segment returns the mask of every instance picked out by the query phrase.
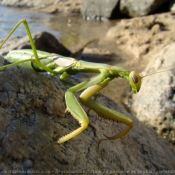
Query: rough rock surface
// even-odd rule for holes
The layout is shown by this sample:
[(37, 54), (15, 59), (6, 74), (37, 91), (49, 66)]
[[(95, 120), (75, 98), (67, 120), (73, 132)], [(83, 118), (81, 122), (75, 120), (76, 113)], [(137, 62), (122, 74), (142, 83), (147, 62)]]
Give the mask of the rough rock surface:
[(81, 9), (81, 13), (84, 19), (90, 20), (88, 19), (104, 20), (112, 17), (112, 14), (115, 9), (117, 6), (119, 0), (109, 0), (111, 1), (105, 0), (82, 0)]
[(144, 16), (149, 14), (153, 12), (159, 7), (163, 4), (167, 2), (167, 0), (141, 0), (143, 1), (137, 0), (121, 0), (120, 3), (120, 10), (122, 13), (127, 15), (128, 16), (133, 17)]
[[(164, 70), (171, 70), (173, 71), (168, 71), (146, 77), (142, 80), (142, 87), (139, 93), (135, 96), (133, 96), (133, 103), (132, 108), (136, 113), (137, 118), (145, 124), (150, 125), (162, 135), (169, 141), (175, 145), (175, 121), (174, 117), (175, 109), (175, 73), (173, 67), (170, 67)], [(148, 65), (146, 69), (142, 74), (146, 75), (156, 71), (161, 71), (161, 68), (175, 65), (175, 42), (167, 46), (158, 54), (155, 57)]]
[[(166, 45), (170, 44), (175, 41), (175, 24), (174, 22), (175, 16), (170, 13), (164, 13), (162, 14), (158, 14), (145, 17), (139, 17), (131, 19), (124, 19), (119, 22), (113, 27), (110, 28), (105, 37), (101, 38), (101, 43), (106, 43), (114, 50), (118, 49), (124, 56), (120, 56), (120, 59), (117, 59), (117, 65), (119, 66), (128, 68), (129, 70), (133, 70), (139, 72), (139, 73), (143, 71), (148, 63), (153, 59), (154, 55), (160, 52)], [(121, 79), (114, 79), (103, 91), (103, 93), (119, 103), (123, 97), (121, 94), (125, 95), (127, 91), (131, 91), (129, 86), (127, 82)]]
[(37, 170), (39, 174), (46, 171), (52, 174), (60, 174), (64, 172), (78, 174), (88, 174), (92, 173), (97, 174), (103, 174), (111, 172), (115, 174), (127, 173), (131, 174), (133, 173), (137, 174), (147, 172), (147, 174), (156, 173), (169, 174), (169, 172), (174, 170), (175, 164), (175, 149), (164, 139), (157, 134), (153, 129), (144, 126), (136, 119), (124, 110), (118, 108), (116, 104), (111, 100), (101, 95), (98, 100), (104, 105), (119, 111), (131, 117), (134, 122), (134, 128), (124, 137), (115, 141), (107, 141), (102, 143), (98, 150), (97, 145), (99, 139), (104, 137), (103, 134), (110, 135), (120, 131), (125, 127), (121, 124), (114, 123), (109, 121), (98, 121), (96, 115), (91, 111), (89, 115), (90, 121), (90, 125), (82, 134), (63, 144), (54, 146), (50, 149), (46, 150), (35, 160), (38, 151), (60, 137), (70, 132), (79, 126), (70, 114), (64, 114), (66, 108), (64, 98), (64, 94), (68, 86), (60, 82), (58, 76), (52, 76), (46, 73), (39, 74), (32, 70), (22, 67), (14, 66), (0, 72), (0, 122), (0, 170), (5, 173), (18, 172), (18, 174), (25, 174), (20, 171), (27, 171), (31, 174), (35, 174)]
[[(128, 53), (128, 56), (125, 61), (129, 68), (136, 71), (140, 72), (145, 69), (145, 65), (149, 64), (151, 66), (157, 65), (156, 63), (152, 61), (159, 52), (162, 56), (157, 56), (157, 60), (160, 65), (162, 64), (162, 67), (168, 65), (174, 65), (174, 54), (173, 56), (174, 49), (172, 44), (170, 51), (161, 52), (166, 46), (175, 42), (175, 33), (174, 29), (175, 25), (174, 20), (174, 15), (170, 13), (165, 13), (127, 20), (123, 20), (109, 30), (107, 34), (107, 39), (115, 42), (115, 46)], [(174, 129), (174, 108), (174, 101), (172, 100), (174, 93), (174, 81), (173, 74), (169, 72), (163, 72), (163, 73), (155, 75), (150, 76), (144, 79), (142, 84), (141, 91), (137, 94), (133, 95), (134, 103), (133, 108), (136, 113), (136, 115), (141, 121), (147, 125), (150, 125), (154, 128), (172, 143), (174, 144), (175, 140)], [(110, 83), (108, 87), (110, 88), (103, 91), (107, 94), (109, 91), (112, 95), (112, 99), (116, 99), (117, 93), (118, 92), (123, 90), (123, 95), (126, 90), (125, 88), (120, 88), (124, 86), (122, 84), (114, 88), (115, 84)], [(159, 67), (157, 66), (157, 70)]]
[(82, 0), (81, 11), (81, 13), (84, 18), (90, 20), (88, 19), (104, 20), (106, 19), (119, 17), (122, 14), (124, 14), (130, 17), (134, 17), (143, 16), (147, 15), (153, 12), (161, 6), (162, 4), (167, 3), (167, 0), (142, 0), (144, 1), (136, 0), (119, 0), (121, 1), (115, 0), (108, 1), (106, 0), (91, 0), (85, 1), (87, 0)]
[[(130, 56), (131, 61), (138, 63), (138, 66), (142, 66), (140, 63), (144, 61), (149, 62), (154, 54), (157, 53), (168, 44), (169, 44), (175, 41), (175, 30), (174, 32), (175, 25), (174, 21), (175, 17), (173, 14), (169, 13), (164, 13), (162, 14), (152, 15), (145, 17), (141, 17), (130, 19), (121, 20), (120, 22), (116, 24), (116, 26), (110, 28), (106, 35), (106, 40), (112, 40), (114, 44), (115, 42), (115, 47), (120, 49), (128, 53)], [(142, 65), (145, 66), (145, 64)]]
[[(67, 56), (71, 55), (71, 52), (60, 43), (59, 42), (53, 35), (47, 32), (41, 31), (40, 31), (33, 34), (32, 33), (32, 37), (34, 41), (35, 45), (38, 50), (40, 50), (52, 53), (57, 53), (61, 55)], [(28, 36), (24, 37), (17, 37), (9, 38), (1, 49), (0, 52), (2, 54), (9, 52), (9, 50), (29, 49), (31, 49), (31, 45), (30, 45)], [(1, 40), (0, 44), (2, 42)]]

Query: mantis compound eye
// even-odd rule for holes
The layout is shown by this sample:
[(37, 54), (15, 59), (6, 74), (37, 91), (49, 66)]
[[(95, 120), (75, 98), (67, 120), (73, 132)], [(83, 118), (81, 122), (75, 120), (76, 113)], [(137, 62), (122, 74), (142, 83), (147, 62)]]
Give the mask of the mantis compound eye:
[(133, 71), (131, 73), (130, 71), (129, 78), (130, 85), (131, 87), (133, 92), (135, 93), (139, 92), (141, 84), (141, 77), (137, 72)]
[(137, 84), (139, 80), (138, 81), (138, 77), (137, 74), (132, 74), (131, 77), (134, 83)]

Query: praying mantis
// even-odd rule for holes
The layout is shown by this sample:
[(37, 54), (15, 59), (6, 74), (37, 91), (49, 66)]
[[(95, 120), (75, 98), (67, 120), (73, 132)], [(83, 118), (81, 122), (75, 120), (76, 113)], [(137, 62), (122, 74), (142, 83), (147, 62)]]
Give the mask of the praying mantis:
[[(11, 51), (7, 54), (5, 58), (11, 63), (0, 67), (0, 70), (2, 70), (12, 66), (18, 65), (33, 69), (38, 72), (45, 71), (52, 75), (56, 75), (60, 74), (60, 80), (65, 83), (72, 85), (65, 93), (66, 108), (66, 112), (68, 112), (80, 123), (80, 127), (68, 134), (60, 138), (51, 144), (60, 144), (65, 142), (75, 137), (84, 131), (88, 127), (89, 121), (87, 114), (84, 110), (81, 104), (96, 112), (97, 114), (105, 119), (123, 123), (128, 126), (124, 130), (117, 134), (111, 137), (107, 136), (99, 141), (98, 145), (105, 140), (115, 140), (120, 138), (124, 136), (132, 129), (133, 125), (133, 121), (128, 117), (116, 111), (106, 107), (96, 102), (96, 99), (92, 100), (91, 101), (90, 97), (97, 94), (111, 82), (115, 78), (120, 77), (126, 79), (129, 83), (132, 89), (133, 93), (138, 93), (141, 87), (141, 81), (142, 77), (135, 71), (130, 71), (122, 67), (99, 63), (95, 63), (79, 60), (69, 57), (65, 57), (57, 54), (36, 50), (34, 42), (32, 38), (31, 33), (26, 20), (23, 19), (19, 21), (0, 45), (0, 49), (12, 34), (18, 27), (21, 24), (23, 24), (27, 33), (30, 43), (32, 49), (16, 50)], [(80, 72), (87, 73), (96, 73), (99, 74), (80, 83), (76, 83), (66, 79), (70, 76), (76, 74)], [(80, 92), (78, 91), (82, 91), (80, 97), (79, 95), (79, 100), (76, 98), (75, 93)], [(50, 145), (43, 149), (43, 150), (51, 146)]]

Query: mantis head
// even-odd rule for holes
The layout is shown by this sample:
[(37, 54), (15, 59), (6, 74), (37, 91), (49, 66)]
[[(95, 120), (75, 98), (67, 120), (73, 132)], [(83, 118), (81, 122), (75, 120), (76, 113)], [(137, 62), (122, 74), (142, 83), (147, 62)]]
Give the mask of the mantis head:
[[(170, 66), (163, 67), (159, 69), (159, 70), (143, 76), (140, 76), (137, 72), (133, 71), (130, 72), (129, 77), (128, 79), (133, 92), (136, 93), (138, 93), (141, 87), (141, 79), (145, 77), (159, 73), (170, 71), (174, 70), (174, 65), (168, 65)], [(173, 66), (173, 69), (169, 69), (169, 68)]]
[(141, 85), (141, 81), (142, 77), (136, 72), (135, 71), (131, 71), (129, 75), (129, 82), (133, 92), (136, 93), (138, 93), (140, 89)]

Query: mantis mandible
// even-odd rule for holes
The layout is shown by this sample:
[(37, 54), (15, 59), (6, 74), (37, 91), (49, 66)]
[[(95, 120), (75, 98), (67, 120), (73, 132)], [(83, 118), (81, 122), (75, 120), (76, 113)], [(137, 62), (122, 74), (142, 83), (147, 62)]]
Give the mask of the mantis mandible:
[[(33, 50), (15, 50), (11, 51), (7, 54), (5, 58), (11, 63), (0, 67), (0, 71), (11, 66), (18, 65), (23, 66), (34, 69), (36, 71), (45, 71), (53, 75), (60, 74), (60, 80), (65, 83), (72, 85), (65, 93), (65, 99), (66, 103), (67, 111), (79, 122), (80, 126), (79, 128), (64, 136), (63, 136), (53, 143), (51, 144), (61, 144), (78, 135), (82, 132), (88, 127), (89, 121), (88, 117), (86, 113), (80, 104), (82, 104), (90, 109), (94, 110), (97, 114), (105, 119), (107, 119), (123, 123), (127, 125), (126, 129), (115, 135), (111, 137), (107, 137), (100, 140), (98, 144), (105, 140), (114, 140), (122, 137), (128, 133), (132, 129), (133, 125), (133, 121), (129, 118), (123, 114), (99, 104), (95, 101), (88, 99), (92, 96), (98, 93), (99, 91), (107, 86), (109, 82), (116, 78), (120, 77), (126, 79), (129, 83), (132, 89), (133, 93), (138, 93), (140, 89), (141, 85), (141, 81), (142, 77), (135, 71), (130, 71), (126, 69), (121, 67), (104, 64), (95, 63), (78, 60), (69, 57), (65, 57), (57, 54), (36, 50), (34, 42), (32, 38), (31, 33), (26, 20), (24, 19), (19, 21), (0, 45), (0, 49), (8, 39), (17, 28), (21, 24), (23, 24), (26, 30), (32, 49)], [(98, 75), (94, 77), (88, 79), (78, 84), (77, 84), (66, 79), (70, 76), (80, 72), (98, 73)], [(79, 97), (79, 102), (75, 96), (75, 92), (83, 91)], [(49, 146), (43, 149), (43, 150), (51, 146), (50, 144)]]

